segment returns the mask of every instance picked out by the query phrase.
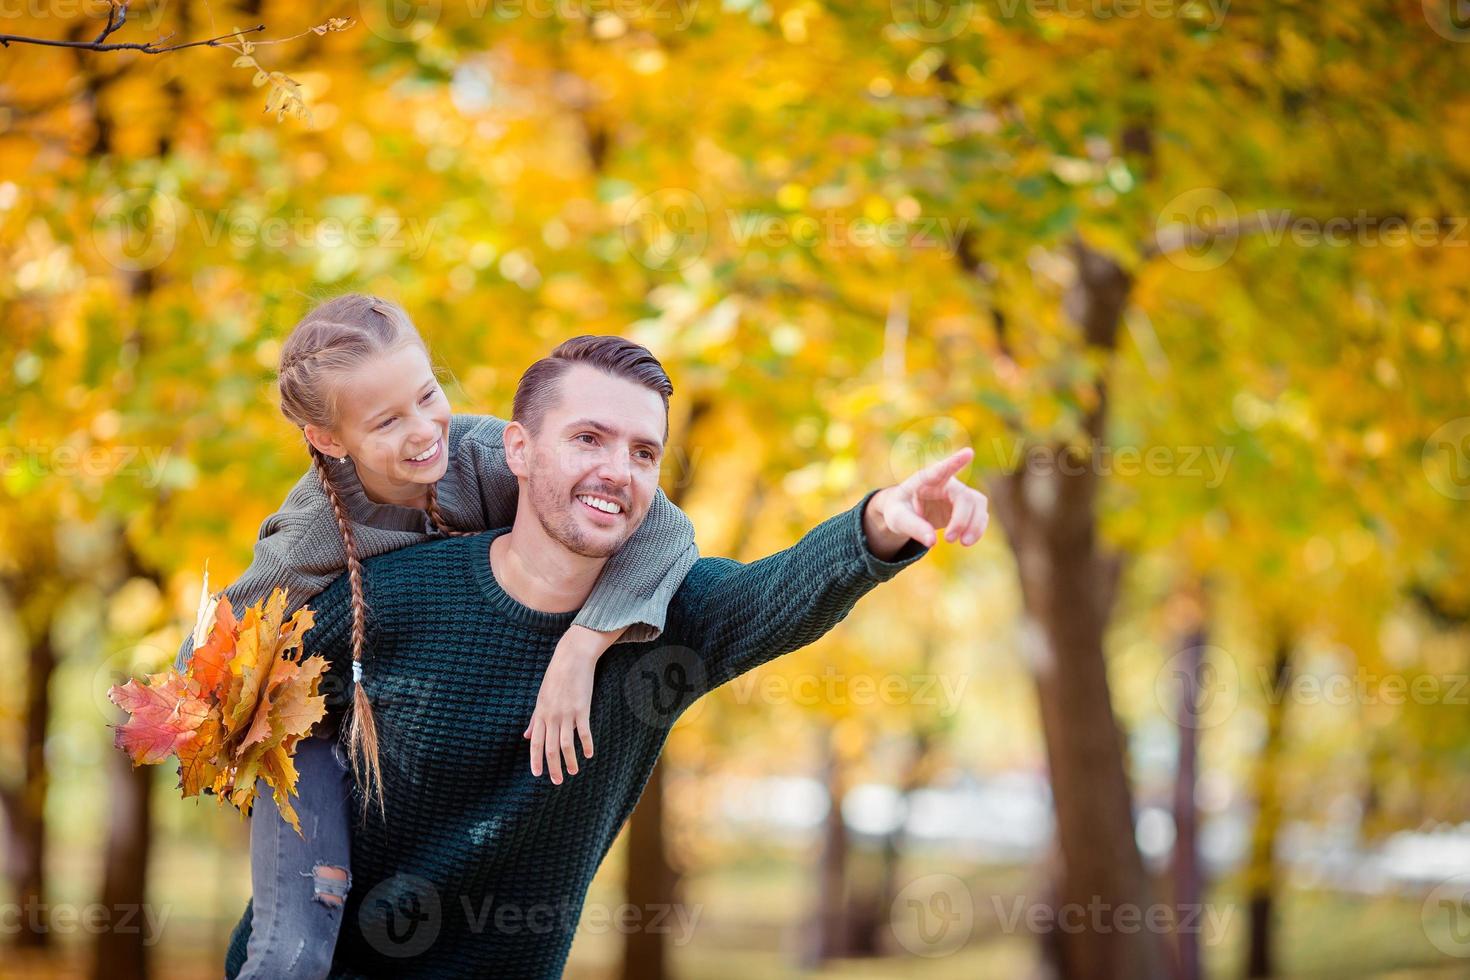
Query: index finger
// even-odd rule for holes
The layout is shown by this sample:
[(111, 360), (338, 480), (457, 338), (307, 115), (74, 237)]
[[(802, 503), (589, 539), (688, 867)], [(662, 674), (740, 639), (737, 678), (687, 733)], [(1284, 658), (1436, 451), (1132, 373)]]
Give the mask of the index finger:
[(911, 477), (917, 486), (926, 487), (941, 487), (973, 459), (974, 453), (972, 447), (964, 447), (947, 457), (920, 470)]

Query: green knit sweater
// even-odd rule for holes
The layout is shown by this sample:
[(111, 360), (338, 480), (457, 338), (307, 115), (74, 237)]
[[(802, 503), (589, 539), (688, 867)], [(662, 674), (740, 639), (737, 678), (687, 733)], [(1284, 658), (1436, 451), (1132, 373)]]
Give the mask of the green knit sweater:
[[(912, 541), (890, 563), (869, 551), (861, 524), (867, 497), (855, 507), (818, 525), (791, 548), (750, 564), (719, 558), (699, 559), (674, 596), (660, 641), (614, 646), (596, 668), (591, 723), (597, 754), (561, 787), (530, 775), (523, 729), (558, 638), (577, 615), (540, 613), (515, 601), (498, 584), (489, 565), (489, 544), (503, 530), (438, 541), (391, 553), (365, 563), (365, 587), (371, 612), (363, 684), (376, 709), (387, 814), (359, 817), (360, 794), (355, 791), (350, 892), (345, 906), (332, 976), (547, 978), (561, 974), (593, 875), (637, 801), (673, 724), (693, 700), (742, 673), (818, 638), (845, 617), (859, 597), (925, 553)], [(305, 646), (331, 660), (328, 723), (339, 723), (350, 699), (350, 594), (343, 577), (319, 596)], [(243, 963), (252, 920), (249, 905), (232, 937), (225, 972), (233, 979)]]

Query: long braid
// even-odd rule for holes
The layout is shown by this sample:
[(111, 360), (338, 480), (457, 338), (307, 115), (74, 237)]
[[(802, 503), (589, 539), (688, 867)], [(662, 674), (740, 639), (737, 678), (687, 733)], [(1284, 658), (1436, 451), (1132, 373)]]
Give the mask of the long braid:
[(442, 515), (437, 496), (437, 484), (432, 484), (428, 487), (426, 509), (432, 521), (437, 529), (446, 536), (463, 536), (474, 532), (458, 530), (449, 525)]
[(331, 477), (326, 457), (312, 445), (310, 451), (315, 471), (331, 504), (345, 551), (352, 596), (352, 658), (354, 667), (353, 708), (348, 741), (349, 751), (362, 778), (364, 794), (363, 804), (364, 816), (370, 801), (376, 800), (381, 815), (385, 816), (378, 734), (372, 709), (363, 685), (358, 679), (365, 642), (367, 608), (362, 580), (362, 569), (350, 520)]

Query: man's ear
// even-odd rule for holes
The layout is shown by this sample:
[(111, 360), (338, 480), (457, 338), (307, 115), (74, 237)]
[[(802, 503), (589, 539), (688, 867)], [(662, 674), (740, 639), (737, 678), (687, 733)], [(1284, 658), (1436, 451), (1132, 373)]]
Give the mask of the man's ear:
[(511, 421), (503, 432), (502, 439), (508, 467), (517, 478), (529, 478), (529, 466), (527, 460), (529, 445), (529, 434), (523, 425), (516, 421)]
[(348, 454), (346, 447), (329, 431), (308, 423), (303, 430), (305, 437), (310, 444), (325, 455), (332, 458), (339, 458)]

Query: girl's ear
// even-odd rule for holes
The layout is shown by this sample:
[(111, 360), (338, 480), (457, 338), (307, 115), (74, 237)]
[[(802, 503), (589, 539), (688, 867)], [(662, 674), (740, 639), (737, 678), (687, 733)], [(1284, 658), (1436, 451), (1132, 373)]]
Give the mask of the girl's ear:
[(520, 422), (512, 421), (507, 425), (502, 437), (508, 467), (514, 475), (520, 478), (528, 478), (529, 472), (526, 457), (528, 446), (528, 433)]
[(308, 423), (303, 429), (304, 435), (309, 443), (325, 455), (332, 458), (339, 458), (348, 454), (345, 446), (340, 443), (330, 431)]

